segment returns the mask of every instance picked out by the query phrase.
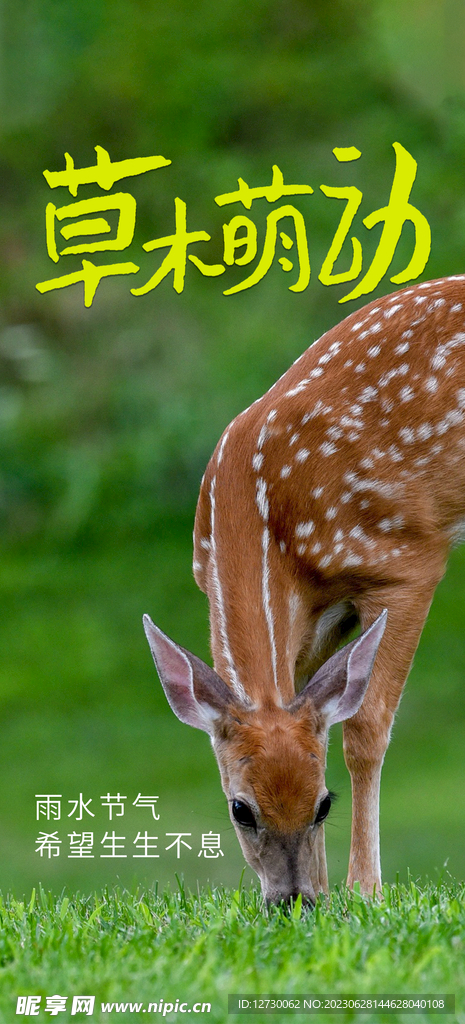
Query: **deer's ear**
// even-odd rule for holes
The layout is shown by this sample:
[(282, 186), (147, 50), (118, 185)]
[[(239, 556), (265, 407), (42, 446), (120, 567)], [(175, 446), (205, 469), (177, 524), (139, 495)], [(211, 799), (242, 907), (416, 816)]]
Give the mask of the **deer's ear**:
[(309, 700), (315, 708), (326, 720), (327, 727), (350, 718), (359, 710), (368, 687), (376, 655), (385, 629), (387, 618), (386, 608), (370, 627), (359, 637), (352, 641), (326, 661), (309, 681), (302, 692), (297, 696), (290, 706), (291, 711)]
[(214, 721), (234, 702), (233, 693), (216, 673), (200, 659), (178, 645), (167, 636), (153, 623), (148, 615), (143, 615), (144, 628), (156, 667), (169, 704), (180, 721), (212, 734)]

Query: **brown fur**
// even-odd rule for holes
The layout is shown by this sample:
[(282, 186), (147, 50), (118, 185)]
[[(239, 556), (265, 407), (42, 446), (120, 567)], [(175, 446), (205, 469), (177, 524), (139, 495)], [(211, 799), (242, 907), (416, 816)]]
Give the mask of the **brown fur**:
[[(352, 783), (353, 810), (348, 885), (358, 880), (366, 893), (381, 888), (378, 827), (380, 774), (394, 716), (434, 591), (445, 569), (448, 551), (465, 520), (465, 276), (417, 285), (375, 301), (330, 330), (301, 357), (274, 386), (226, 429), (206, 470), (198, 502), (194, 540), (194, 573), (199, 586), (208, 594), (215, 672), (175, 644), (146, 619), (147, 634), (170, 704), (181, 720), (210, 732), (232, 818), (246, 859), (259, 874), (267, 900), (288, 899), (300, 892), (312, 903), (327, 881), (321, 808), (329, 808), (324, 778), (327, 731), (332, 722), (343, 721), (344, 752)], [(357, 618), (365, 633), (338, 653), (337, 646)]]
[(240, 763), (244, 792), (253, 792), (261, 813), (263, 824), (277, 833), (290, 834), (309, 826), (315, 817), (315, 798), (324, 787), (325, 746), (316, 736), (316, 717), (310, 709), (304, 708), (296, 716), (274, 706), (241, 716), (242, 722), (227, 729), (227, 743), (224, 742), (225, 731), (220, 729), (223, 740), (216, 747), (225, 775), (229, 778)]

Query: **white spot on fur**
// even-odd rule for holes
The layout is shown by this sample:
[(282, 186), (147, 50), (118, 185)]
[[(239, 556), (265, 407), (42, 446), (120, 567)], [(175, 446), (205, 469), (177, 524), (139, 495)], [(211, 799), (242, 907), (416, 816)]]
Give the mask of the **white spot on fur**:
[(363, 564), (363, 560), (360, 556), (356, 555), (352, 552), (348, 552), (348, 553), (342, 562), (342, 567), (354, 567)]
[(402, 304), (395, 304), (389, 309), (384, 311), (384, 315), (385, 319), (390, 319), (397, 311), (402, 309), (403, 308)]
[(457, 410), (447, 413), (443, 420), (437, 424), (435, 429), (437, 434), (440, 436), (447, 432), (451, 426), (455, 425), (460, 422), (462, 422), (463, 414)]
[(222, 439), (218, 453), (218, 465), (221, 463), (225, 446), (229, 436), (229, 428), (225, 433)]
[(396, 515), (390, 518), (386, 517), (379, 521), (378, 527), (381, 531), (386, 533), (391, 531), (395, 529), (401, 529), (404, 523), (403, 517), (399, 515)]
[(431, 360), (431, 366), (434, 371), (441, 369), (445, 365), (446, 361), (445, 357), (439, 349)]
[(392, 497), (399, 493), (399, 490), (402, 490), (402, 485), (395, 483), (385, 482), (377, 479), (367, 480), (359, 478), (356, 473), (350, 471), (345, 473), (343, 479), (351, 488), (354, 493), (365, 491), (374, 491), (386, 497)]
[(340, 422), (340, 426), (345, 428), (354, 427), (359, 429), (363, 429), (364, 424), (362, 420), (359, 420), (355, 418), (351, 418), (347, 416), (342, 416)]
[(232, 685), (234, 690), (246, 705), (250, 705), (250, 700), (240, 681), (231, 653), (227, 631), (227, 624), (221, 584), (218, 568), (215, 534), (216, 498), (216, 476), (211, 480), (210, 495), (211, 521), (211, 573), (213, 588), (213, 593), (218, 615), (218, 628), (223, 656), (228, 669)]
[(310, 520), (306, 522), (302, 522), (296, 525), (295, 532), (296, 537), (301, 538), (307, 538), (314, 532), (315, 526), (313, 521)]
[(415, 433), (413, 429), (406, 427), (404, 427), (399, 430), (398, 434), (406, 444), (414, 443), (415, 438)]
[(277, 677), (277, 656), (274, 632), (274, 623), (271, 605), (269, 578), (269, 573), (268, 554), (270, 537), (268, 528), (266, 526), (262, 535), (262, 600), (269, 634), (271, 662), (275, 686), (278, 690)]
[(289, 390), (285, 393), (285, 397), (292, 397), (300, 393), (305, 390), (307, 386), (310, 381), (310, 377), (303, 380), (297, 385), (293, 388)]
[(386, 450), (393, 462), (402, 462), (404, 457), (398, 448), (393, 444)]
[(269, 511), (269, 503), (267, 495), (267, 486), (265, 480), (262, 478), (258, 478), (256, 486), (256, 503), (260, 514), (265, 523), (268, 519)]
[(370, 402), (374, 400), (378, 394), (378, 390), (369, 384), (363, 391), (359, 398), (360, 402), (365, 404)]
[(289, 596), (289, 632), (291, 633), (295, 626), (300, 609), (301, 603), (299, 596), (295, 593), (291, 593)]
[(448, 412), (445, 418), (451, 425), (456, 425), (460, 424), (463, 420), (463, 413), (456, 409)]
[(335, 454), (338, 450), (337, 446), (332, 442), (323, 442), (319, 447), (320, 451), (322, 452), (323, 456), (327, 457), (333, 454)]
[(335, 426), (331, 426), (326, 432), (326, 436), (332, 440), (336, 440), (340, 439), (343, 435), (343, 430)]
[(409, 365), (405, 363), (398, 366), (400, 367), (393, 368), (382, 375), (378, 383), (380, 388), (386, 387), (390, 382), (393, 379), (397, 376), (404, 376), (408, 373), (409, 369)]
[[(395, 347), (394, 352), (395, 354), (400, 355), (405, 353), (409, 350), (410, 346), (408, 342), (403, 342), (405, 343), (401, 343)], [(414, 332), (409, 332), (410, 335)]]
[(260, 450), (267, 439), (272, 435), (266, 424), (262, 426), (260, 431), (257, 443), (257, 448)]

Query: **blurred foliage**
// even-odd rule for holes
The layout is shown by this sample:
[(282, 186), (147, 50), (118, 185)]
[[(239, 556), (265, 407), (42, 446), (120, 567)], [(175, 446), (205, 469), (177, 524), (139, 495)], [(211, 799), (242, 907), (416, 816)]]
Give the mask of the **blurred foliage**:
[[(319, 333), (353, 309), (336, 304), (348, 287), (324, 288), (316, 278), (341, 212), (318, 191), (319, 183), (357, 183), (365, 194), (357, 225), (368, 263), (377, 241), (361, 224), (362, 216), (387, 202), (394, 169), (393, 141), (401, 140), (419, 163), (413, 198), (433, 226), (433, 248), (426, 278), (461, 269), (465, 207), (462, 193), (465, 104), (459, 87), (436, 105), (405, 86), (404, 51), (412, 32), (408, 5), (395, 5), (407, 32), (393, 39), (392, 9), (370, 0), (292, 0), (288, 3), (253, 0), (242, 14), (234, 1), (201, 0), (194, 13), (188, 0), (114, 2), (71, 0), (5, 1), (2, 14), (1, 252), (0, 375), (0, 507), (2, 536), (13, 541), (42, 538), (57, 543), (150, 534), (155, 510), (193, 509), (202, 470), (223, 427), (246, 404), (258, 396)], [(223, 279), (205, 279), (188, 263), (184, 293), (175, 295), (170, 277), (145, 297), (130, 296), (128, 278), (107, 279), (100, 284), (91, 310), (84, 309), (81, 285), (39, 296), (34, 283), (53, 275), (45, 247), (44, 210), (52, 196), (41, 172), (62, 169), (66, 150), (80, 167), (94, 163), (94, 145), (105, 146), (114, 160), (162, 152), (173, 164), (127, 183), (139, 202), (135, 244), (139, 260), (141, 242), (173, 231), (174, 195), (188, 202), (188, 224), (219, 237), (224, 213), (214, 205), (214, 195), (233, 189), (240, 175), (252, 184), (268, 184), (273, 163), (279, 163), (287, 181), (311, 183), (316, 193), (305, 201), (313, 275), (306, 294), (290, 294), (282, 271), (273, 269), (261, 284), (239, 295), (223, 297)], [(335, 166), (334, 145), (358, 145), (363, 158), (354, 165)], [(146, 281), (156, 265), (157, 252), (140, 260)], [(426, 38), (426, 53), (418, 44), (415, 57), (428, 64), (433, 41)], [(397, 257), (399, 268), (411, 242), (408, 227)], [(69, 257), (64, 272), (80, 268), (80, 260)], [(92, 196), (99, 190), (87, 185), (78, 196)], [(399, 66), (391, 57), (398, 41)], [(240, 276), (234, 267), (229, 285)], [(203, 257), (202, 242), (193, 251)]]
[[(234, 0), (112, 0), (4, 0), (0, 7), (0, 467), (2, 770), (0, 858), (3, 883), (34, 884), (38, 865), (48, 885), (76, 879), (68, 862), (42, 863), (34, 855), (34, 792), (63, 792), (67, 799), (90, 787), (96, 798), (113, 785), (123, 792), (159, 790), (172, 816), (162, 827), (225, 830), (228, 819), (205, 738), (170, 718), (140, 631), (140, 615), (149, 610), (173, 636), (208, 658), (206, 601), (195, 589), (190, 572), (192, 522), (200, 478), (214, 445), (229, 420), (264, 391), (316, 337), (356, 307), (337, 304), (348, 286), (324, 287), (316, 279), (341, 214), (318, 186), (356, 184), (365, 194), (353, 231), (362, 242), (366, 269), (380, 236), (363, 228), (362, 217), (387, 203), (394, 171), (393, 141), (400, 141), (419, 162), (412, 200), (432, 224), (433, 244), (425, 279), (463, 270), (465, 114), (463, 70), (464, 18), (455, 0), (249, 0), (246, 6)], [(142, 254), (142, 242), (173, 232), (175, 195), (187, 202), (188, 228), (212, 234), (208, 257), (200, 242), (191, 251), (211, 262), (222, 259), (218, 241), (225, 216), (213, 197), (234, 189), (240, 176), (253, 186), (270, 184), (272, 164), (279, 164), (286, 182), (310, 183), (315, 194), (295, 201), (307, 221), (312, 275), (307, 291), (293, 295), (279, 266), (251, 290), (225, 298), (223, 278), (205, 278), (188, 262), (184, 293), (176, 295), (170, 277), (143, 298), (130, 295), (131, 278), (106, 279), (99, 285), (92, 308), (84, 309), (82, 284), (40, 296), (34, 284), (56, 274), (45, 248), (45, 204), (71, 201), (50, 192), (42, 171), (63, 169), (66, 151), (79, 167), (95, 163), (94, 146), (104, 146), (114, 161), (162, 153), (172, 164), (127, 183), (137, 200), (137, 231), (128, 258), (141, 263), (141, 282), (160, 264), (160, 252)], [(385, 767), (383, 822), (388, 878), (399, 868), (433, 871), (451, 849), (454, 870), (460, 870), (465, 807), (457, 773), (463, 722), (463, 556), (458, 553), (432, 613)], [(349, 782), (335, 744), (329, 781), (342, 795), (328, 829), (333, 878), (344, 875), (349, 823)], [(227, 857), (213, 868), (217, 879), (238, 880), (241, 859), (232, 833), (226, 833)], [(411, 259), (412, 234), (407, 224), (395, 258), (394, 274)], [(333, 147), (356, 145), (363, 155), (355, 164), (336, 165)], [(233, 267), (223, 276), (230, 287), (245, 271)], [(340, 257), (341, 270), (352, 259), (348, 241)], [(263, 202), (256, 215), (263, 242)], [(85, 864), (80, 885), (95, 876)], [(63, 274), (81, 266), (72, 257)], [(377, 292), (393, 289), (386, 277)], [(193, 853), (194, 878), (202, 868)]]

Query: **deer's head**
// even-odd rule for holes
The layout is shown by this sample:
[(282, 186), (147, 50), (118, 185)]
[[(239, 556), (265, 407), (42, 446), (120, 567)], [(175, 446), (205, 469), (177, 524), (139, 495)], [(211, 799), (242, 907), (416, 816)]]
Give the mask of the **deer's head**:
[(327, 734), (330, 725), (352, 717), (358, 711), (366, 692), (378, 647), (384, 631), (387, 613), (383, 612), (368, 630), (336, 653), (320, 668), (298, 695), (286, 706), (270, 703), (247, 707), (214, 671), (198, 658), (172, 641), (144, 615), (144, 628), (169, 705), (181, 721), (209, 733), (217, 759), (232, 821), (246, 860), (259, 876), (266, 902), (286, 901), (300, 893), (308, 904), (314, 904), (319, 889), (318, 836), (331, 807), (331, 797), (325, 784), (325, 769)]

